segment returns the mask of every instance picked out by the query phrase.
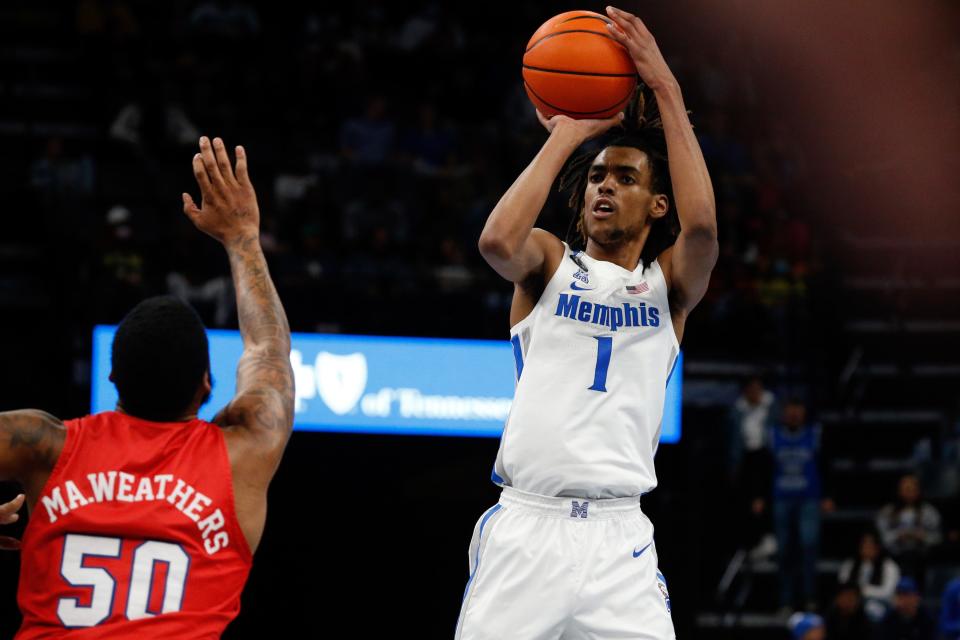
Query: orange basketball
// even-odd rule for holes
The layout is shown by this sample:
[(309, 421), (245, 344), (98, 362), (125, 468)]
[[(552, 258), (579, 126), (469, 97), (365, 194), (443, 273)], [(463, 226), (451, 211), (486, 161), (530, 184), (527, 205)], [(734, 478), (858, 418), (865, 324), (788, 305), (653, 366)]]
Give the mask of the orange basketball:
[(531, 37), (524, 54), (522, 72), (526, 91), (531, 101), (547, 118), (558, 113), (579, 119), (611, 117), (623, 109), (632, 96), (637, 83), (637, 70), (626, 49), (612, 37), (605, 26), (610, 20), (605, 16), (589, 11), (573, 11), (560, 14), (545, 22)]

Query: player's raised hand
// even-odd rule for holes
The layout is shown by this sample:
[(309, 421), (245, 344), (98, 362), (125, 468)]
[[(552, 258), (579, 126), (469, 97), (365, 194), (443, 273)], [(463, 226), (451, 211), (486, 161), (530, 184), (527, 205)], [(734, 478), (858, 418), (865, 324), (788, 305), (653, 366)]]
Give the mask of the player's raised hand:
[(537, 118), (549, 133), (553, 133), (555, 129), (560, 128), (571, 132), (578, 137), (580, 142), (599, 136), (611, 128), (622, 123), (624, 116), (623, 111), (610, 118), (604, 119), (574, 119), (564, 115), (555, 115), (549, 118), (537, 109)]
[(674, 81), (674, 77), (665, 60), (653, 36), (643, 23), (637, 16), (608, 5), (606, 12), (613, 22), (607, 24), (607, 29), (613, 37), (628, 50), (637, 68), (639, 75), (646, 85), (655, 91)]
[[(0, 525), (11, 524), (15, 522), (20, 518), (18, 512), (23, 505), (25, 498), (24, 494), (20, 494), (9, 502), (0, 505)], [(0, 550), (16, 550), (20, 548), (20, 541), (15, 538), (4, 536), (0, 536)]]
[(217, 137), (211, 141), (205, 136), (200, 138), (200, 152), (193, 157), (193, 171), (201, 192), (201, 204), (198, 208), (189, 193), (183, 193), (183, 210), (197, 228), (226, 245), (239, 239), (259, 236), (259, 211), (255, 192), (248, 175), (246, 153), (242, 146), (236, 146), (236, 165), (234, 169), (223, 141)]

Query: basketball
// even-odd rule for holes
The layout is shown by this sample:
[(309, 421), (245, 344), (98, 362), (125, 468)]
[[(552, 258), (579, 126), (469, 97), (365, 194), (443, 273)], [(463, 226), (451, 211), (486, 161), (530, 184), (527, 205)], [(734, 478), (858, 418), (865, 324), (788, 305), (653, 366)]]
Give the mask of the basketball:
[(591, 11), (572, 11), (559, 14), (546, 22), (533, 34), (524, 53), (522, 73), (526, 92), (535, 106), (547, 117), (560, 114), (579, 119), (599, 119), (611, 117), (623, 109), (633, 94), (637, 83), (637, 70), (627, 50), (610, 35), (605, 25), (611, 21), (605, 16)]

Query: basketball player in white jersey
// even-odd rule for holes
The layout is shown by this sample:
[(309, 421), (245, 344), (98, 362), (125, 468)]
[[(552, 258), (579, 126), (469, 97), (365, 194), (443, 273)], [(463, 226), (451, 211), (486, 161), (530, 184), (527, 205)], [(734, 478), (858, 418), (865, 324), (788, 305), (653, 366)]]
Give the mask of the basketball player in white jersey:
[(492, 476), (504, 488), (499, 503), (479, 518), (470, 548), (470, 573), (455, 637), (462, 640), (675, 639), (666, 581), (658, 569), (652, 524), (640, 510), (640, 496), (656, 487), (654, 456), (658, 443), (667, 382), (678, 355), (686, 317), (705, 293), (718, 252), (713, 188), (677, 84), (649, 31), (636, 16), (608, 7), (610, 35), (626, 47), (659, 109), (660, 122), (645, 121), (580, 164), (574, 163), (562, 183), (573, 184), (573, 202), (586, 251), (575, 251), (555, 236), (534, 226), (552, 185), (570, 156), (584, 142), (624, 122), (623, 114), (608, 120), (575, 120), (562, 116), (540, 119), (550, 134), (542, 149), (496, 205), (478, 242), (482, 255), (499, 274), (516, 284), (509, 323), (519, 379)]

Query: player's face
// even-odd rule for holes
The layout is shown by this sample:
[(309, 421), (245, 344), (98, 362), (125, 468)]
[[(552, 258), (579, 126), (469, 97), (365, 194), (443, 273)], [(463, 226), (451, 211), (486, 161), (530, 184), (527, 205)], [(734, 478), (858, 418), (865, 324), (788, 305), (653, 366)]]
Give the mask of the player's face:
[(899, 487), (899, 494), (902, 500), (911, 504), (915, 502), (919, 499), (920, 493), (919, 483), (916, 477), (912, 476), (905, 476), (900, 480)]
[(826, 636), (825, 635), (825, 629), (822, 627), (816, 627), (818, 628), (812, 629), (805, 634), (803, 640), (824, 640)]
[(584, 227), (588, 238), (603, 246), (617, 245), (639, 239), (645, 227), (656, 219), (666, 214), (668, 205), (666, 195), (650, 193), (651, 170), (647, 156), (643, 151), (629, 147), (606, 147), (594, 160), (588, 172), (583, 215)]
[(804, 405), (795, 403), (789, 403), (784, 407), (783, 414), (783, 423), (787, 426), (797, 428), (802, 427), (806, 421), (806, 409)]

